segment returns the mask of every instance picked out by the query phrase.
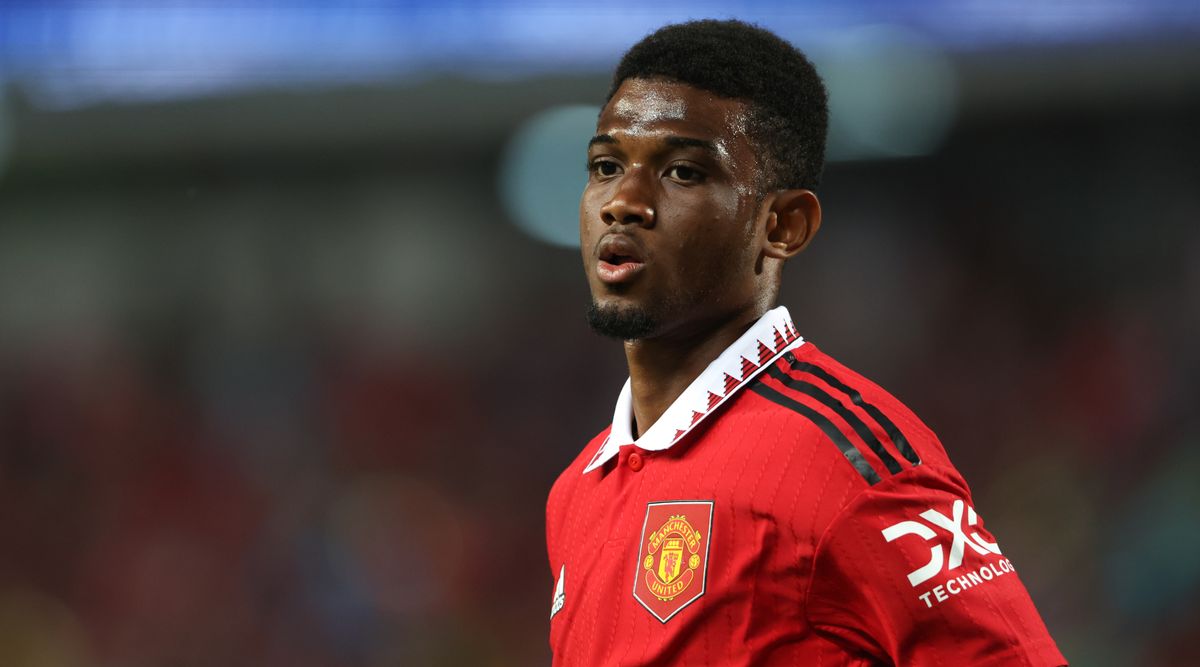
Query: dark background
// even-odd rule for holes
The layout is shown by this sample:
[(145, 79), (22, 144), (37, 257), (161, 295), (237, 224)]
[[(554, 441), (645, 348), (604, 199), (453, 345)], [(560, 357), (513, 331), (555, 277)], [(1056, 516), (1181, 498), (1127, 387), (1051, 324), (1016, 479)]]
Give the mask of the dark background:
[[(609, 419), (626, 370), (619, 345), (588, 333), (578, 251), (537, 240), (519, 228), (505, 181), (516, 131), (547, 107), (601, 102), (608, 69), (626, 46), (679, 11), (643, 12), (629, 31), (567, 9), (505, 2), (478, 21), (479, 3), (383, 5), (178, 3), (165, 10), (138, 3), (81, 2), (50, 5), (0, 3), (0, 518), (0, 666), (339, 665), (544, 665), (552, 579), (544, 551), (543, 501), (556, 475)], [(879, 93), (869, 76), (834, 80), (848, 52), (816, 39), (813, 52), (835, 91), (857, 90), (861, 109), (891, 109), (914, 99), (950, 99), (924, 147), (899, 152), (834, 146), (821, 193), (826, 221), (814, 244), (789, 267), (783, 297), (804, 337), (889, 389), (933, 426), (972, 487), (978, 509), (1018, 569), (1064, 653), (1077, 665), (1200, 665), (1194, 637), (1200, 629), (1200, 351), (1200, 48), (1184, 5), (977, 3), (955, 31), (938, 3), (898, 3), (891, 13), (869, 2), (812, 14), (756, 4), (697, 13), (750, 17), (797, 42), (890, 21), (940, 74)], [(533, 200), (568, 232), (575, 213)], [(577, 33), (593, 45), (550, 57)], [(583, 135), (573, 164), (582, 184)]]

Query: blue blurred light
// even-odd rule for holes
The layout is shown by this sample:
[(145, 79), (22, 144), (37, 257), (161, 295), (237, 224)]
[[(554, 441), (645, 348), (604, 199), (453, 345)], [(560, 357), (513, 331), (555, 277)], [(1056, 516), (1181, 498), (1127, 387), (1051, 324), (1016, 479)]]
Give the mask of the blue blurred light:
[(953, 122), (957, 105), (957, 84), (954, 69), (947, 56), (934, 45), (913, 32), (889, 26), (872, 26), (853, 31), (825, 50), (811, 54), (829, 89), (830, 129), (827, 157), (831, 161), (921, 156), (933, 152), (941, 143)]
[(432, 72), (518, 75), (545, 72), (591, 71), (608, 68), (631, 43), (662, 24), (699, 17), (735, 17), (762, 24), (809, 51), (862, 25), (887, 24), (921, 35), (940, 49), (1008, 48), (1031, 44), (1195, 34), (1200, 26), (1200, 4), (1165, 0), (1101, 0), (1069, 3), (1034, 0), (979, 0), (964, 3), (945, 0), (815, 0), (800, 5), (782, 0), (730, 3), (664, 1), (650, 5), (632, 0), (617, 0), (601, 5), (500, 0), (373, 2), (357, 1), (221, 2), (185, 0), (163, 4), (109, 0), (62, 2), (0, 1), (0, 66), (30, 89), (64, 105), (97, 100), (192, 95), (265, 84), (323, 84), (374, 80)]
[(588, 141), (595, 129), (600, 107), (583, 105), (572, 105), (548, 109), (529, 119), (513, 136), (508, 145), (500, 170), (500, 192), (508, 213), (517, 226), (534, 238), (557, 246), (579, 247), (578, 222), (579, 199), (588, 177), (584, 168)]

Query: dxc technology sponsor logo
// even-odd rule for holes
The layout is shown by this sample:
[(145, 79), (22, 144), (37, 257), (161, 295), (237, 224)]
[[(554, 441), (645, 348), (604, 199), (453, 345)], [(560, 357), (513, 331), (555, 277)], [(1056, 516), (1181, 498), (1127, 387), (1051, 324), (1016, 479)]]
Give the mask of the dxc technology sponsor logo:
[[(929, 562), (906, 575), (910, 583), (915, 588), (944, 572), (951, 573), (961, 566), (967, 547), (981, 556), (1002, 555), (997, 543), (986, 540), (973, 528), (978, 526), (979, 518), (973, 508), (957, 498), (952, 504), (950, 517), (932, 508), (918, 515), (924, 522), (912, 520), (901, 521), (882, 530), (883, 537), (890, 543), (902, 537), (910, 536), (934, 543), (930, 548)], [(929, 607), (933, 606), (932, 597), (939, 603), (970, 588), (1012, 571), (1012, 563), (1007, 559), (999, 559), (957, 577), (953, 577), (918, 596)], [(948, 559), (944, 542), (947, 535), (951, 538)]]

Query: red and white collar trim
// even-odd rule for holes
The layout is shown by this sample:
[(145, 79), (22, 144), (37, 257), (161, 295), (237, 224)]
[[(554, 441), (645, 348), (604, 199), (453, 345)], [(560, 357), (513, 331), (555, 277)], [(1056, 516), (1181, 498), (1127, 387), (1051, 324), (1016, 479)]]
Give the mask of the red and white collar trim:
[(610, 434), (592, 460), (584, 469), (585, 474), (599, 467), (618, 454), (620, 447), (632, 445), (647, 451), (666, 450), (682, 438), (724, 402), (785, 353), (802, 345), (805, 341), (797, 333), (786, 308), (781, 306), (764, 314), (750, 329), (731, 345), (704, 370), (640, 438), (634, 439), (632, 432), (633, 415), (631, 381), (627, 380), (617, 400)]

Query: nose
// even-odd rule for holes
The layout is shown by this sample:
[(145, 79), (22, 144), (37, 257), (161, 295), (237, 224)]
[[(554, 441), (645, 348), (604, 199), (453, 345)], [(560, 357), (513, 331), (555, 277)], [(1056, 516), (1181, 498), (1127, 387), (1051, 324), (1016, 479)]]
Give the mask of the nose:
[(631, 224), (647, 227), (653, 226), (655, 222), (655, 210), (651, 192), (651, 185), (647, 183), (634, 171), (625, 175), (611, 198), (600, 210), (601, 219), (608, 225), (621, 224)]

